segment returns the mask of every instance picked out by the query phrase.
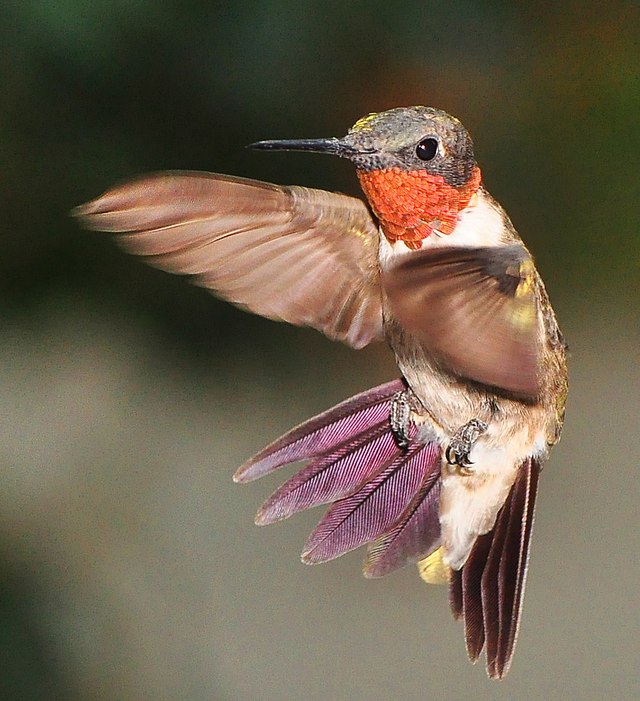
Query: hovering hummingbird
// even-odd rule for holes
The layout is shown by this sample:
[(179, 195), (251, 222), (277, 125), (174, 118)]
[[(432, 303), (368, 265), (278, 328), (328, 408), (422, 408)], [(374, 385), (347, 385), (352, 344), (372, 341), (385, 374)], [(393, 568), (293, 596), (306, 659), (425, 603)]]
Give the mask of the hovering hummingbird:
[(314, 328), (356, 349), (385, 339), (395, 354), (402, 377), (353, 397), (288, 432), (241, 466), (233, 479), (246, 483), (293, 462), (309, 460), (305, 467), (277, 489), (258, 511), (256, 524), (268, 524), (319, 504), (332, 504), (307, 541), (301, 557), (305, 563), (324, 563), (366, 543), (365, 576), (378, 577), (414, 561), (426, 582), (448, 582), (453, 616), (463, 621), (468, 656), (475, 662), (485, 647), (488, 676), (501, 679), (509, 669), (519, 628), (538, 478), (551, 446), (560, 438), (567, 389), (566, 348), (541, 279), (529, 253), (502, 208), (483, 187), (470, 136), (458, 120), (438, 109), (410, 106), (362, 117), (343, 138), (259, 141), (252, 149), (326, 152), (352, 161), (374, 217), (361, 200), (340, 194), (200, 172), (166, 172), (148, 175), (113, 189), (73, 211), (85, 227), (116, 233), (121, 246), (162, 270), (193, 276), (191, 280), (238, 306), (264, 316)]

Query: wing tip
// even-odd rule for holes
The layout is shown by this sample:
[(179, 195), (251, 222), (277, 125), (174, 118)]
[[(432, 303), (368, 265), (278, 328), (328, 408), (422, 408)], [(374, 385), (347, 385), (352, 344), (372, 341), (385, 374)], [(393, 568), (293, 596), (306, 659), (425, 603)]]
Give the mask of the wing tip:
[(94, 199), (76, 206), (69, 211), (69, 216), (78, 222), (84, 228), (90, 230), (98, 231), (102, 229), (94, 219), (95, 216), (104, 213), (101, 207), (103, 196)]

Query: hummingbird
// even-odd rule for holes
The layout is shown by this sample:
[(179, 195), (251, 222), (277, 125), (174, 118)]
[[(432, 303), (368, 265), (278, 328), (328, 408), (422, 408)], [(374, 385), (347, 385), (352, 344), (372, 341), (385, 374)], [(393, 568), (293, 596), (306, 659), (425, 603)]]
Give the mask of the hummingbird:
[(292, 463), (306, 461), (303, 468), (283, 483), (258, 509), (256, 524), (270, 524), (317, 505), (330, 505), (303, 547), (302, 560), (310, 564), (325, 562), (366, 544), (364, 576), (377, 578), (413, 561), (426, 582), (448, 584), (452, 616), (462, 621), (467, 654), (474, 663), (485, 649), (487, 675), (501, 680), (510, 668), (520, 622), (539, 475), (551, 448), (560, 438), (567, 393), (566, 345), (535, 262), (503, 209), (485, 189), (470, 135), (459, 121), (440, 109), (417, 106), (370, 114), (356, 122), (343, 138), (258, 141), (251, 149), (322, 152), (351, 160), (368, 203), (346, 195), (298, 186), (283, 186), (216, 173), (169, 171), (142, 176), (112, 189), (72, 212), (86, 228), (115, 233), (120, 246), (158, 268), (182, 275), (241, 308), (269, 318), (312, 328), (355, 349), (385, 340), (395, 356), (401, 377), (348, 399), (292, 429), (240, 466), (233, 479), (244, 484)]

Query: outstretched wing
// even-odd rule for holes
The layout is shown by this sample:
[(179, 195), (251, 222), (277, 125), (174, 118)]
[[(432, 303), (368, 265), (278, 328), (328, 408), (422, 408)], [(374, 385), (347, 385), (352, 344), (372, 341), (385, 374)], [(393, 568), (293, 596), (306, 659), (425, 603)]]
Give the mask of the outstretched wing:
[(434, 357), (455, 374), (526, 399), (538, 396), (540, 392), (542, 350), (539, 338), (540, 315), (535, 294), (537, 275), (530, 256), (524, 247), (517, 245), (478, 248), (454, 247), (425, 249), (405, 256), (383, 273), (382, 284), (389, 301), (393, 318), (407, 331), (416, 337)]
[(357, 349), (383, 337), (377, 252), (378, 232), (363, 201), (343, 195), (299, 187), (286, 187), (223, 175), (195, 172), (167, 172), (148, 175), (112, 189), (95, 200), (76, 208), (73, 213), (86, 228), (117, 233), (119, 242), (128, 252), (145, 257), (149, 264), (170, 272), (195, 276), (193, 281), (238, 306), (267, 317), (314, 328)]
[(479, 537), (462, 569), (451, 573), (450, 602), (454, 618), (463, 620), (467, 650), (470, 659), (475, 662), (486, 646), (487, 672), (491, 678), (503, 678), (509, 669), (516, 642), (525, 587), (530, 541), (533, 522), (538, 480), (541, 467), (536, 459), (530, 458), (520, 467), (516, 480), (491, 532)]

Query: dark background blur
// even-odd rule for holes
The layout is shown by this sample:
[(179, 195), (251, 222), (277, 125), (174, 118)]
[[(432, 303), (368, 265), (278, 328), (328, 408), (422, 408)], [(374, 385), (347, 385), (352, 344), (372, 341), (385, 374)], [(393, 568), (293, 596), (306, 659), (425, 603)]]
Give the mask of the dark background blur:
[[(637, 2), (301, 2), (290, 0), (222, 3), (188, 0), (5, 0), (0, 7), (0, 283), (1, 333), (0, 550), (0, 699), (140, 700), (144, 699), (634, 699), (640, 697), (638, 610), (638, 458), (639, 322), (640, 10)], [(252, 526), (254, 511), (278, 480), (242, 488), (231, 483), (234, 467), (285, 429), (349, 395), (397, 375), (390, 354), (382, 346), (357, 353), (330, 343), (316, 333), (251, 317), (168, 275), (145, 268), (119, 252), (107, 236), (77, 230), (67, 211), (124, 177), (158, 168), (204, 169), (358, 194), (350, 164), (321, 156), (249, 153), (243, 146), (257, 139), (340, 135), (365, 113), (414, 104), (435, 105), (459, 116), (472, 133), (487, 187), (505, 207), (536, 256), (572, 350), (572, 384), (565, 435), (543, 477), (522, 630), (512, 672), (500, 685), (466, 662), (460, 626), (449, 617), (445, 589), (423, 585), (412, 567), (377, 582), (360, 578), (358, 552), (318, 569), (299, 565), (297, 554), (317, 513), (263, 531)]]

